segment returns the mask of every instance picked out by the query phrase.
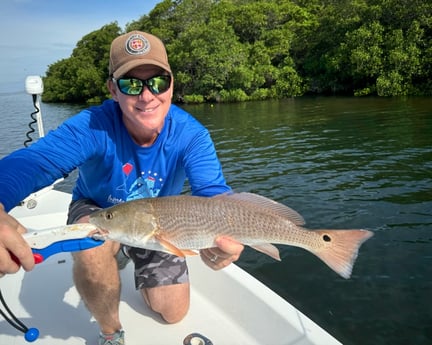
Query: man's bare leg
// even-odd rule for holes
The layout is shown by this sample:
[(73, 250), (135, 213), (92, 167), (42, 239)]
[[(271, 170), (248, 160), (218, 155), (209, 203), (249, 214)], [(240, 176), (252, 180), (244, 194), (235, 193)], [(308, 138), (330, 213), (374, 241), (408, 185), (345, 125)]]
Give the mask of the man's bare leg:
[(188, 311), (190, 303), (190, 283), (184, 283), (182, 284), (177, 284), (160, 286), (152, 288), (145, 288), (141, 289), (141, 293), (145, 301), (153, 311), (158, 312), (167, 323), (176, 323), (182, 320)]
[(120, 287), (120, 279), (115, 255), (119, 249), (119, 244), (111, 241), (107, 241), (98, 247), (73, 254), (74, 259), (73, 276), (76, 287), (80, 295), (88, 309), (98, 323), (102, 332), (106, 334), (114, 333), (122, 328), (119, 317)]

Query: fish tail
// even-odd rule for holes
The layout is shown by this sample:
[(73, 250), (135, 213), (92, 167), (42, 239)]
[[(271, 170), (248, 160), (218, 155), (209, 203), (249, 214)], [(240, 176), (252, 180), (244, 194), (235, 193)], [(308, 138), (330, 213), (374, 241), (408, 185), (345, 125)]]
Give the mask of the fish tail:
[(318, 248), (312, 248), (311, 251), (337, 273), (347, 280), (351, 275), (354, 263), (357, 257), (360, 246), (374, 234), (370, 231), (366, 230), (314, 230), (319, 234), (322, 245)]

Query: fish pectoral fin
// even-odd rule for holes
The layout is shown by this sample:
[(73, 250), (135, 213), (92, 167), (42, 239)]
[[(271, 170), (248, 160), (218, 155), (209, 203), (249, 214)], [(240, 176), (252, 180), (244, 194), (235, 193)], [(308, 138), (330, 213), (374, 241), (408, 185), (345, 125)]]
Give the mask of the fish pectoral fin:
[(281, 261), (278, 248), (273, 245), (269, 243), (260, 243), (262, 244), (257, 244), (249, 246), (256, 250), (269, 256), (276, 260)]
[(185, 256), (194, 256), (198, 255), (198, 252), (197, 252), (193, 250), (183, 249), (185, 250), (181, 250), (181, 251), (184, 255)]
[(165, 239), (160, 235), (155, 235), (155, 239), (159, 241), (161, 245), (165, 250), (168, 253), (181, 257), (196, 255), (198, 255), (198, 253), (192, 250), (185, 249), (181, 249), (177, 247), (167, 240)]

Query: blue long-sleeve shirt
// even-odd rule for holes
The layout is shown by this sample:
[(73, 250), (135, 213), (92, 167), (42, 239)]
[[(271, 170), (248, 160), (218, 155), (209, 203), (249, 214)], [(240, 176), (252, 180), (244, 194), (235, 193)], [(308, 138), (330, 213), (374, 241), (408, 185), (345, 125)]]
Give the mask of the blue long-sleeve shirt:
[(172, 105), (165, 119), (163, 129), (151, 147), (142, 147), (135, 144), (123, 124), (121, 111), (117, 103), (110, 99), (101, 105), (87, 109), (67, 120), (58, 128), (39, 140), (28, 148), (19, 150), (0, 160), (0, 201), (8, 212), (30, 193), (51, 184), (56, 180), (78, 167), (79, 175), (73, 193), (72, 199), (89, 198), (102, 207), (107, 207), (120, 202), (145, 197), (152, 197), (180, 194), (187, 177), (193, 195), (210, 196), (231, 191), (224, 178), (214, 145), (206, 128), (184, 110)]

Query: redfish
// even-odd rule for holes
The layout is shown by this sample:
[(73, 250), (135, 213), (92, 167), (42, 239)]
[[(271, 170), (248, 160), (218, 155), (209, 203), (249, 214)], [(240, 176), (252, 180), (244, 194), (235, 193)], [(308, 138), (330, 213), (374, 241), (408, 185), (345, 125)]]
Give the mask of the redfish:
[(211, 198), (185, 195), (142, 199), (130, 201), (98, 211), (90, 215), (90, 222), (101, 230), (100, 236), (106, 239), (117, 241), (130, 246), (162, 251), (181, 256), (197, 254), (193, 251), (216, 246), (213, 241), (220, 236), (227, 236), (270, 256), (280, 261), (279, 250), (271, 243), (288, 245), (304, 248), (319, 258), (342, 277), (349, 279), (361, 244), (373, 235), (372, 231), (364, 230), (310, 230), (302, 227), (305, 223), (303, 217), (291, 208), (259, 195), (248, 193), (235, 193), (215, 196)]

